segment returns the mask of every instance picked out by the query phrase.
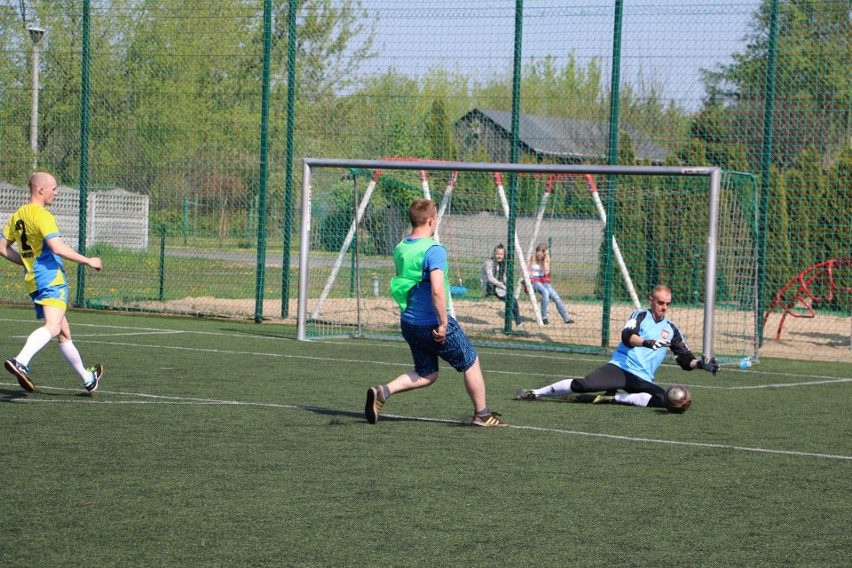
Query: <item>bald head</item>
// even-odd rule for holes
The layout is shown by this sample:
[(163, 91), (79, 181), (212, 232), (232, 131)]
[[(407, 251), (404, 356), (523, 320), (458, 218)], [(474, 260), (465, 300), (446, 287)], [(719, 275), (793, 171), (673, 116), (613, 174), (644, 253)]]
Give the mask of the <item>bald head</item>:
[(36, 172), (31, 177), (28, 183), (31, 193), (30, 202), (39, 204), (43, 206), (51, 205), (55, 198), (57, 191), (57, 182), (53, 175), (42, 172)]
[(31, 193), (40, 188), (49, 189), (54, 188), (57, 184), (56, 179), (50, 174), (43, 172), (35, 172), (30, 178), (28, 183)]

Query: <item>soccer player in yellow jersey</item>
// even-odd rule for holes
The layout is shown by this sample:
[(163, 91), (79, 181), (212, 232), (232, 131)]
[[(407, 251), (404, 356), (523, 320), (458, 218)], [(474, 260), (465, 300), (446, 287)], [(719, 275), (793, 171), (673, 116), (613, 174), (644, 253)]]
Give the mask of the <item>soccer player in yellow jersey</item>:
[[(68, 286), (62, 259), (85, 265), (100, 271), (103, 265), (100, 258), (82, 256), (63, 242), (54, 217), (45, 207), (52, 205), (57, 194), (57, 181), (52, 175), (37, 171), (29, 180), (30, 197), (28, 202), (14, 213), (0, 236), (0, 255), (13, 263), (23, 266), (25, 270), (25, 285), (34, 304), (37, 319), (44, 319), (44, 325), (30, 334), (23, 348), (16, 357), (5, 361), (5, 368), (16, 377), (21, 387), (30, 392), (35, 390), (28, 365), (33, 357), (54, 337), (58, 336), (60, 350), (72, 368), (79, 374), (87, 391), (94, 392), (97, 388), (104, 371), (103, 365), (97, 364), (88, 369), (84, 367), (81, 357), (72, 340), (70, 329), (65, 313), (67, 308)], [(10, 246), (17, 242), (17, 250)]]

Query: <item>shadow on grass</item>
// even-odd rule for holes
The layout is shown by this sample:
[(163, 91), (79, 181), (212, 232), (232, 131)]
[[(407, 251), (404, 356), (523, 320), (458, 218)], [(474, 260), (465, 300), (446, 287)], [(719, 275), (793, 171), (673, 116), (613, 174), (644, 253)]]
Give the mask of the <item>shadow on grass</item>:
[[(356, 418), (366, 423), (366, 419), (363, 412), (345, 410), (323, 407), (299, 405), (297, 409), (312, 412), (318, 415), (333, 417), (329, 425), (341, 425), (343, 424), (337, 419), (341, 417)], [(379, 421), (383, 423), (390, 422), (428, 422), (440, 424), (450, 427), (465, 426), (471, 426), (470, 418), (460, 419), (456, 421), (448, 420), (433, 420), (414, 417), (409, 417), (390, 415), (382, 415)]]
[(10, 389), (0, 389), (0, 402), (14, 403), (13, 402), (25, 400), (33, 396), (41, 398), (90, 398), (94, 395), (84, 390), (80, 392), (71, 393), (65, 392), (53, 392), (36, 388), (36, 391), (31, 393), (22, 390)]
[(272, 338), (286, 340), (295, 340), (292, 331), (288, 332), (279, 328), (265, 327), (258, 326), (257, 328), (245, 329), (247, 328), (233, 328), (225, 327), (221, 328), (223, 332), (232, 333), (236, 335), (247, 336), (255, 336), (267, 338)]
[(27, 398), (28, 395), (29, 394), (19, 389), (0, 389), (0, 402), (14, 402), (18, 400)]
[[(534, 401), (536, 404), (544, 402), (545, 403), (569, 403), (592, 404), (599, 393), (595, 393), (591, 394), (584, 394), (568, 395), (564, 397), (543, 397)], [(657, 414), (676, 415), (679, 413), (673, 413), (664, 408), (654, 407), (647, 408)], [(600, 406), (609, 406), (628, 407), (631, 405), (615, 403), (617, 404), (606, 404)]]
[[(353, 411), (322, 407), (301, 405), (296, 408), (307, 411), (323, 416), (359, 418), (366, 421), (364, 412)], [(381, 422), (421, 422), (424, 420), (412, 417), (390, 416), (383, 416), (381, 418)]]

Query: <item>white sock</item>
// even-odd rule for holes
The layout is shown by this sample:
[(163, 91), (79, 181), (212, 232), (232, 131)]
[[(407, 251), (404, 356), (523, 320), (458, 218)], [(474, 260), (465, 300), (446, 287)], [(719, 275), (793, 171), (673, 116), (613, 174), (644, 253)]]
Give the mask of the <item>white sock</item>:
[(31, 333), (21, 351), (14, 359), (26, 367), (35, 355), (39, 351), (50, 341), (52, 337), (50, 331), (45, 327), (40, 327)]
[(533, 390), (536, 397), (545, 396), (564, 396), (572, 393), (571, 386), (573, 379), (566, 379), (542, 388)]
[(618, 392), (615, 396), (615, 401), (619, 403), (643, 407), (647, 407), (648, 403), (652, 399), (652, 395), (648, 393), (632, 393)]
[(74, 371), (76, 371), (85, 384), (91, 382), (92, 378), (92, 373), (85, 368), (79, 353), (72, 341), (59, 344), (60, 350), (67, 361)]

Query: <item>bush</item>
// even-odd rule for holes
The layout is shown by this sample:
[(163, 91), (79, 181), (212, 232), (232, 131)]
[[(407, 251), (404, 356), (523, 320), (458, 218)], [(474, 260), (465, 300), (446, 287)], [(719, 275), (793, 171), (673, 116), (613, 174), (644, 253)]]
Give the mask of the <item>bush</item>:
[(322, 216), (317, 229), (319, 241), (322, 245), (322, 249), (328, 251), (339, 251), (343, 245), (346, 236), (351, 226), (353, 219), (353, 214), (351, 210), (347, 210), (337, 208), (329, 210), (326, 214)]

